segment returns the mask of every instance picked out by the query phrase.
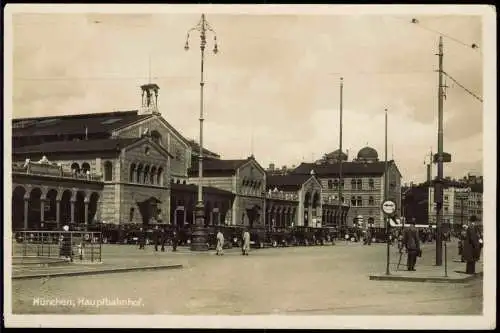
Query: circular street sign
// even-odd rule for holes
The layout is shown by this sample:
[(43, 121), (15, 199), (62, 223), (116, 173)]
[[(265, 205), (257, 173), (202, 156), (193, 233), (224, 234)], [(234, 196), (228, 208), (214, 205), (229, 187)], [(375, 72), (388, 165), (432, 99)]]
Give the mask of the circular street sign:
[(396, 209), (396, 203), (391, 200), (387, 200), (382, 203), (382, 207), (381, 207), (384, 214), (389, 215), (391, 215), (395, 213)]

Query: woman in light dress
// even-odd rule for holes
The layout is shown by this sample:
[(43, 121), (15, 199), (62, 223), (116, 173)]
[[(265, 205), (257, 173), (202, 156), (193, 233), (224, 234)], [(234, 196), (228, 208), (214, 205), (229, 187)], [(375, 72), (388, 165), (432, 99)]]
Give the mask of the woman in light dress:
[(247, 255), (249, 254), (250, 246), (250, 233), (247, 231), (249, 230), (245, 230), (243, 234), (243, 240), (242, 251), (242, 255)]
[(219, 230), (217, 233), (216, 237), (217, 241), (216, 251), (216, 255), (223, 255), (224, 253), (223, 251), (224, 237), (221, 231)]

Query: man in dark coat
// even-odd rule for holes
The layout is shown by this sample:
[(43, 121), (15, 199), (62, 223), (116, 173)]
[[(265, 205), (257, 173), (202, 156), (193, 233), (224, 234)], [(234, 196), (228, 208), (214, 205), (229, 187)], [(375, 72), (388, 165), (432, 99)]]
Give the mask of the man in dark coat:
[(161, 237), (159, 228), (160, 227), (156, 226), (154, 231), (153, 232), (153, 237), (155, 246), (155, 250), (156, 252), (158, 251), (158, 247), (160, 244), (160, 237)]
[(407, 267), (408, 271), (415, 271), (415, 266), (417, 257), (420, 251), (420, 242), (419, 238), (418, 231), (415, 226), (415, 220), (411, 220), (409, 228), (404, 230), (403, 239), (403, 243), (407, 251)]
[(164, 227), (163, 229), (162, 227), (160, 236), (161, 238), (161, 251), (164, 252), (165, 250), (165, 245), (167, 241), (167, 237), (166, 232)]
[(478, 235), (475, 226), (467, 226), (466, 229), (465, 238), (463, 242), (463, 248), (462, 253), (464, 260), (466, 263), (466, 274), (475, 274), (475, 264), (479, 259), (481, 249)]
[(177, 230), (174, 228), (172, 235), (172, 242), (173, 252), (175, 252), (177, 251), (178, 235)]
[(145, 232), (142, 227), (141, 227), (139, 231), (139, 249), (145, 249), (145, 240), (146, 236)]

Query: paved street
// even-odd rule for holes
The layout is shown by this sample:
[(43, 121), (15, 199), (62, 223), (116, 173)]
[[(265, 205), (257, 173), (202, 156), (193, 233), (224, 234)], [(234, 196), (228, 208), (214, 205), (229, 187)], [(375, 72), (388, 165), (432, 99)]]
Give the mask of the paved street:
[[(132, 246), (105, 246), (103, 257), (105, 261), (157, 262), (166, 260), (184, 265), (185, 269), (139, 272), (29, 280), (13, 280), (13, 314), (51, 313), (122, 314), (130, 313), (145, 314), (270, 314), (375, 315), (482, 314), (482, 280), (478, 279), (466, 284), (443, 284), (390, 281), (369, 281), (368, 274), (385, 272), (385, 244), (366, 245), (339, 242), (336, 246), (300, 247), (254, 250), (249, 256), (241, 257), (237, 249), (226, 251), (226, 256), (220, 257), (211, 254), (192, 254), (186, 248), (177, 253), (154, 253), (151, 245), (143, 252)], [(126, 305), (95, 306), (69, 303), (55, 306), (40, 305), (45, 300), (64, 300), (132, 299), (138, 303)], [(416, 267), (432, 266), (434, 250), (433, 243), (424, 246), (424, 255)], [(395, 246), (391, 250), (392, 262), (397, 262), (396, 250)], [(450, 262), (456, 253), (456, 248), (450, 246)]]

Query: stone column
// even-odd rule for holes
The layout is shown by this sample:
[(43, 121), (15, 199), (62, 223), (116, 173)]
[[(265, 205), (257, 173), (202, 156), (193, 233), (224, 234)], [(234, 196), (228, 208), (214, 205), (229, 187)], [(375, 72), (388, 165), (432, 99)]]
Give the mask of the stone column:
[(76, 200), (72, 199), (70, 201), (71, 206), (71, 210), (70, 223), (74, 223), (75, 208), (75, 204)]
[(89, 200), (90, 199), (86, 198), (84, 200), (84, 220), (85, 230), (87, 229), (88, 223), (88, 216), (89, 210), (88, 212), (89, 204)]
[(56, 199), (56, 226), (58, 231), (60, 227), (60, 204), (61, 200), (60, 199)]
[(28, 228), (28, 222), (29, 204), (29, 193), (27, 197), (25, 194), (24, 199), (24, 229), (27, 230)]
[(44, 221), (45, 205), (45, 200), (46, 200), (44, 196), (41, 196), (40, 199), (40, 222), (43, 223)]

